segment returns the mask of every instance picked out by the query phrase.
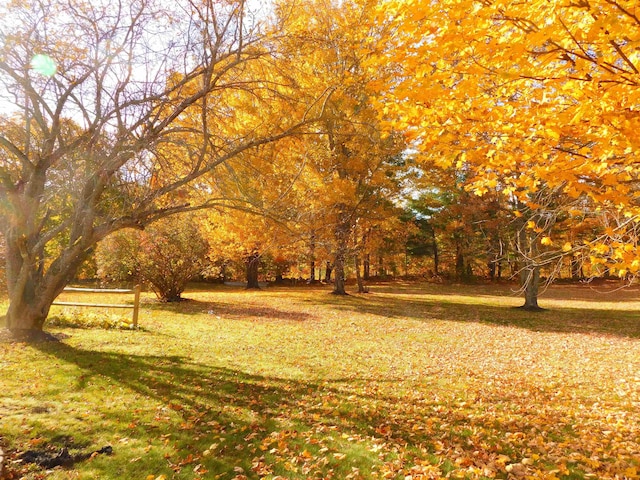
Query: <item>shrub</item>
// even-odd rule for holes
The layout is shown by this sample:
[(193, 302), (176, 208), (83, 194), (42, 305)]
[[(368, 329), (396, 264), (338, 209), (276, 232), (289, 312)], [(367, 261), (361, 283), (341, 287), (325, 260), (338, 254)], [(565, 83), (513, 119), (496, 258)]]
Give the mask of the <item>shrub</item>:
[(124, 231), (113, 235), (100, 246), (97, 257), (99, 274), (102, 279), (112, 282), (141, 281), (149, 284), (160, 300), (170, 302), (179, 300), (188, 282), (203, 271), (206, 265), (209, 247), (192, 216), (177, 216), (161, 220), (148, 227), (143, 231)]

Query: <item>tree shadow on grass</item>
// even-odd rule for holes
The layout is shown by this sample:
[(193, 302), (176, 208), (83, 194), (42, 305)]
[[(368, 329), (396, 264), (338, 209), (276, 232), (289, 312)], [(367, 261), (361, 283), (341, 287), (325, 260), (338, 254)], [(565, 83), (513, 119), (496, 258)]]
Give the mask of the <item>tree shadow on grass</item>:
[(264, 305), (259, 304), (237, 303), (214, 301), (205, 301), (190, 299), (188, 301), (177, 303), (173, 303), (151, 302), (143, 304), (143, 308), (154, 311), (169, 311), (175, 313), (189, 315), (199, 315), (206, 314), (234, 319), (253, 319), (279, 321), (289, 321), (302, 322), (316, 319), (316, 316), (305, 312), (300, 312), (278, 309)]
[[(547, 425), (560, 440), (575, 419), (547, 410), (539, 419), (534, 406), (514, 419), (500, 419), (484, 413), (488, 404), (497, 404), (487, 411), (501, 410), (496, 405), (515, 401), (508, 396), (482, 399), (483, 404), (462, 406), (454, 401), (448, 402), (426, 393), (410, 399), (380, 393), (378, 386), (386, 380), (350, 378), (328, 381), (304, 381), (249, 374), (242, 371), (195, 363), (179, 356), (138, 355), (84, 350), (61, 343), (36, 345), (43, 353), (78, 366), (83, 372), (76, 385), (68, 386), (69, 396), (63, 402), (73, 398), (72, 393), (99, 383), (132, 391), (138, 399), (137, 404), (107, 406), (111, 391), (107, 389), (89, 405), (85, 399), (81, 408), (99, 409), (106, 419), (99, 424), (85, 425), (81, 421), (64, 427), (83, 430), (85, 435), (126, 436), (148, 442), (153, 451), (142, 459), (126, 453), (127, 443), (114, 445), (114, 457), (94, 462), (92, 468), (98, 472), (110, 462), (118, 462), (119, 478), (140, 478), (141, 473), (165, 474), (175, 478), (199, 478), (193, 470), (210, 471), (204, 478), (234, 478), (241, 470), (251, 479), (273, 474), (294, 478), (346, 478), (356, 466), (366, 478), (381, 478), (380, 465), (394, 463), (400, 454), (408, 466), (423, 462), (454, 466), (446, 454), (456, 448), (456, 456), (465, 455), (471, 458), (489, 442), (499, 442), (507, 433), (538, 432)], [(76, 432), (52, 430), (49, 439), (72, 435)], [(100, 478), (106, 478), (112, 470), (105, 470)], [(528, 439), (524, 436), (522, 442), (523, 450)], [(213, 455), (204, 454), (213, 447)], [(350, 460), (343, 463), (345, 453)]]
[[(371, 292), (390, 294), (401, 296), (410, 295), (425, 295), (460, 296), (474, 298), (521, 298), (522, 294), (518, 284), (510, 282), (493, 284), (489, 283), (473, 284), (442, 284), (421, 282), (403, 283), (394, 282), (389, 284), (371, 286)], [(606, 302), (624, 303), (629, 302), (640, 302), (640, 285), (627, 285), (621, 280), (607, 280), (581, 283), (553, 284), (547, 288), (541, 296), (539, 301), (543, 302), (548, 299), (561, 300), (572, 300), (591, 303)]]
[(613, 335), (624, 338), (640, 338), (640, 317), (638, 313), (630, 310), (620, 310), (612, 311), (601, 309), (554, 308), (550, 310), (532, 312), (507, 306), (494, 306), (483, 303), (475, 303), (473, 297), (453, 297), (445, 302), (438, 296), (423, 295), (419, 300), (402, 297), (377, 296), (373, 294), (365, 298), (353, 297), (335, 300), (319, 299), (320, 304), (329, 304), (339, 311), (378, 316), (384, 318), (407, 318), (424, 321), (435, 320), (461, 322), (474, 322), (522, 328), (534, 331), (548, 332)]
[[(190, 473), (196, 464), (203, 464), (211, 473), (230, 474), (221, 478), (231, 478), (239, 471), (256, 472), (255, 458), (265, 455), (267, 447), (282, 450), (283, 455), (273, 453), (270, 458), (272, 470), (286, 473), (285, 464), (293, 460), (312, 463), (308, 452), (318, 450), (321, 444), (342, 443), (341, 436), (345, 432), (362, 438), (375, 432), (386, 416), (382, 410), (374, 415), (361, 410), (361, 403), (373, 402), (374, 397), (353, 394), (352, 386), (364, 380), (352, 378), (320, 383), (282, 379), (195, 363), (179, 356), (135, 355), (84, 350), (62, 343), (36, 344), (43, 353), (78, 366), (83, 372), (76, 384), (68, 386), (70, 391), (82, 390), (93, 384), (102, 382), (132, 391), (140, 400), (140, 404), (109, 407), (108, 421), (99, 426), (78, 425), (82, 429), (110, 427), (109, 437), (117, 433), (169, 444), (174, 453), (163, 463), (164, 467), (183, 474), (173, 478), (192, 478)], [(136, 465), (122, 464), (122, 478), (134, 478)], [(351, 465), (331, 464), (340, 478), (351, 472)], [(215, 456), (205, 458), (203, 454), (213, 444), (217, 444)], [(50, 439), (74, 433), (54, 431), (50, 435)], [(320, 463), (314, 467), (319, 473), (327, 465)], [(116, 454), (127, 446), (117, 445), (113, 447)], [(377, 454), (366, 460), (371, 464), (377, 461)], [(390, 400), (380, 397), (375, 400), (393, 404)], [(93, 408), (100, 408), (100, 398), (97, 403)]]
[[(521, 301), (511, 294), (513, 305), (490, 305), (491, 298), (499, 299), (500, 295), (486, 295), (486, 287), (477, 291), (485, 291), (483, 296), (472, 295), (465, 289), (461, 290), (468, 295), (455, 294), (451, 290), (443, 300), (444, 293), (439, 289), (432, 295), (420, 289), (420, 299), (406, 297), (413, 293), (416, 286), (412, 285), (408, 288), (392, 288), (393, 296), (370, 294), (363, 296), (356, 295), (340, 296), (331, 295), (325, 291), (318, 291), (317, 295), (299, 300), (302, 304), (328, 306), (338, 311), (378, 316), (384, 318), (409, 318), (423, 321), (434, 320), (464, 322), (477, 322), (495, 325), (519, 327), (533, 331), (564, 333), (599, 334), (618, 336), (622, 338), (640, 338), (640, 314), (630, 310), (608, 310), (604, 308), (578, 308), (558, 307), (534, 312), (515, 308)], [(320, 317), (312, 314), (276, 309), (262, 305), (192, 301), (177, 306), (155, 303), (158, 309), (169, 308), (178, 313), (199, 314), (205, 312), (230, 318), (249, 319), (253, 318), (296, 321), (314, 320)], [(551, 298), (564, 299), (566, 287), (561, 285)], [(582, 297), (575, 295), (569, 295), (569, 299)], [(570, 286), (570, 290), (581, 287)]]

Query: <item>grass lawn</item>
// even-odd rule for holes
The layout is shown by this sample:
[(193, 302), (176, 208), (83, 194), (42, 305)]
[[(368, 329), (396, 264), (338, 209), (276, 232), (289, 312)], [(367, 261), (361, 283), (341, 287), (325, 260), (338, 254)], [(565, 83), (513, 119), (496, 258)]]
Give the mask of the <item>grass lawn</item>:
[[(637, 289), (604, 294), (594, 287), (554, 286), (540, 301), (548, 310), (537, 314), (511, 308), (522, 303), (507, 287), (394, 284), (373, 286), (371, 295), (334, 297), (324, 287), (271, 288), (256, 292), (226, 287), (199, 288), (184, 294), (190, 301), (177, 304), (157, 304), (150, 295), (143, 295), (139, 330), (47, 327), (63, 338), (61, 342), (0, 344), (0, 433), (9, 456), (9, 473), (13, 478), (96, 479), (396, 479), (407, 480), (449, 478), (640, 479), (640, 294)], [(45, 470), (13, 463), (21, 451), (67, 447), (71, 453), (94, 451), (106, 445), (113, 446), (113, 455), (98, 455), (66, 469)], [(124, 300), (77, 293), (66, 298), (105, 302)]]

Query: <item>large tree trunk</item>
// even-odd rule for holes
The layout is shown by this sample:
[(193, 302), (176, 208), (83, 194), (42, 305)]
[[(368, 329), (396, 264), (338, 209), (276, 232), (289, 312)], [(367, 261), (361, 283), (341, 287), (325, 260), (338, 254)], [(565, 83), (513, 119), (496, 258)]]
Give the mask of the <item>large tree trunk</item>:
[(407, 278), (408, 276), (408, 266), (409, 262), (408, 257), (408, 249), (405, 245), (404, 258), (404, 277)]
[(324, 281), (326, 282), (324, 283), (328, 283), (332, 280), (331, 279), (333, 269), (332, 265), (330, 261), (326, 261), (325, 276)]
[(309, 282), (313, 284), (316, 280), (316, 273), (315, 250), (316, 246), (315, 241), (315, 236), (312, 232), (309, 247), (309, 259), (310, 273)]
[(352, 228), (350, 216), (345, 205), (339, 205), (338, 221), (335, 227), (334, 234), (335, 242), (336, 246), (335, 259), (333, 263), (335, 278), (333, 294), (340, 295), (346, 295), (345, 284), (345, 265), (349, 243), (350, 236)]
[(530, 238), (525, 227), (523, 225), (519, 230), (517, 239), (518, 243), (517, 248), (518, 252), (526, 263), (520, 272), (520, 282), (526, 303), (520, 308), (533, 311), (542, 310), (538, 305), (538, 296), (540, 280), (540, 266), (534, 264), (533, 260), (538, 253), (536, 240)]
[(220, 275), (221, 283), (223, 283), (224, 284), (227, 280), (227, 263), (225, 262), (223, 262), (220, 268)]
[(16, 336), (27, 338), (34, 337), (42, 331), (52, 303), (74, 276), (87, 256), (93, 242), (90, 229), (71, 231), (72, 241), (68, 247), (64, 248), (58, 257), (54, 259), (45, 271), (44, 265), (45, 251), (38, 246), (37, 235), (17, 232), (37, 232), (37, 226), (26, 215), (16, 219), (16, 228), (6, 233), (6, 275), (9, 298), (9, 306), (6, 316), (6, 326)]
[(439, 276), (439, 253), (438, 246), (436, 238), (435, 230), (431, 228), (432, 240), (433, 257), (434, 267), (434, 274), (435, 276)]
[(33, 333), (42, 331), (52, 303), (64, 288), (67, 282), (60, 278), (48, 281), (46, 279), (28, 276), (28, 278), (15, 282), (8, 281), (9, 291), (9, 306), (6, 316), (6, 327), (14, 333), (14, 335), (27, 338), (34, 335)]
[(91, 251), (95, 241), (88, 232), (85, 236), (71, 232), (75, 239), (68, 247), (64, 248), (58, 257), (53, 259), (47, 269), (44, 268), (44, 252), (30, 243), (25, 235), (16, 235), (9, 233), (6, 237), (6, 275), (9, 298), (9, 306), (6, 316), (6, 327), (17, 336), (27, 338), (37, 338), (37, 334), (42, 331), (51, 306), (54, 301), (72, 279)]
[(489, 276), (490, 281), (492, 281), (492, 282), (496, 280), (496, 273), (497, 265), (496, 261), (493, 259), (488, 261), (487, 265)]
[(360, 259), (358, 254), (357, 253), (354, 257), (354, 264), (358, 289), (358, 293), (368, 293), (368, 291), (364, 285), (363, 280), (363, 279), (360, 272), (361, 266), (361, 264)]
[(538, 304), (538, 296), (540, 281), (540, 266), (531, 266), (522, 270), (521, 275), (521, 287), (524, 293), (525, 303), (521, 308), (532, 311), (543, 310)]
[(363, 265), (363, 279), (366, 281), (370, 280), (370, 263), (371, 263), (370, 259), (370, 255), (371, 254), (367, 253), (364, 258)]
[(455, 272), (456, 280), (463, 280), (464, 276), (464, 256), (460, 245), (456, 245), (456, 253)]
[(336, 253), (334, 264), (334, 289), (332, 293), (338, 295), (346, 295), (345, 284), (345, 258), (346, 254), (344, 246), (338, 246), (338, 250)]
[(345, 284), (345, 262), (347, 254), (349, 231), (350, 230), (348, 224), (341, 222), (336, 228), (335, 232), (336, 248), (335, 259), (333, 263), (335, 277), (333, 294), (340, 295), (346, 295)]
[(46, 319), (48, 315), (51, 304), (53, 300), (49, 301), (43, 298), (36, 298), (35, 291), (35, 282), (28, 280), (20, 291), (14, 290), (10, 296), (10, 303), (6, 318), (6, 327), (16, 334), (23, 336), (28, 335), (27, 331), (42, 331)]
[(260, 254), (253, 252), (246, 260), (246, 269), (247, 289), (258, 289), (260, 288), (258, 280), (258, 272), (260, 261)]
[[(9, 306), (6, 316), (6, 327), (14, 333), (25, 337), (29, 337), (28, 331), (37, 332), (42, 331), (51, 306), (54, 301), (68, 283), (67, 277), (61, 274), (53, 278), (49, 275), (42, 277), (27, 274), (27, 278), (12, 281), (8, 280), (9, 294)], [(77, 268), (70, 268), (70, 272), (76, 272)]]

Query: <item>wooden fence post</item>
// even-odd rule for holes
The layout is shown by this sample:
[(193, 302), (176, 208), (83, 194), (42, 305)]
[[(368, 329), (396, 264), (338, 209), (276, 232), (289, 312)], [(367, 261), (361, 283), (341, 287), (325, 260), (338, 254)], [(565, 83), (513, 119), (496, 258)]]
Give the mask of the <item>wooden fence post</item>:
[(134, 297), (133, 318), (133, 326), (137, 328), (138, 322), (139, 305), (140, 297), (140, 289), (141, 291), (140, 285), (136, 285), (134, 288)]

